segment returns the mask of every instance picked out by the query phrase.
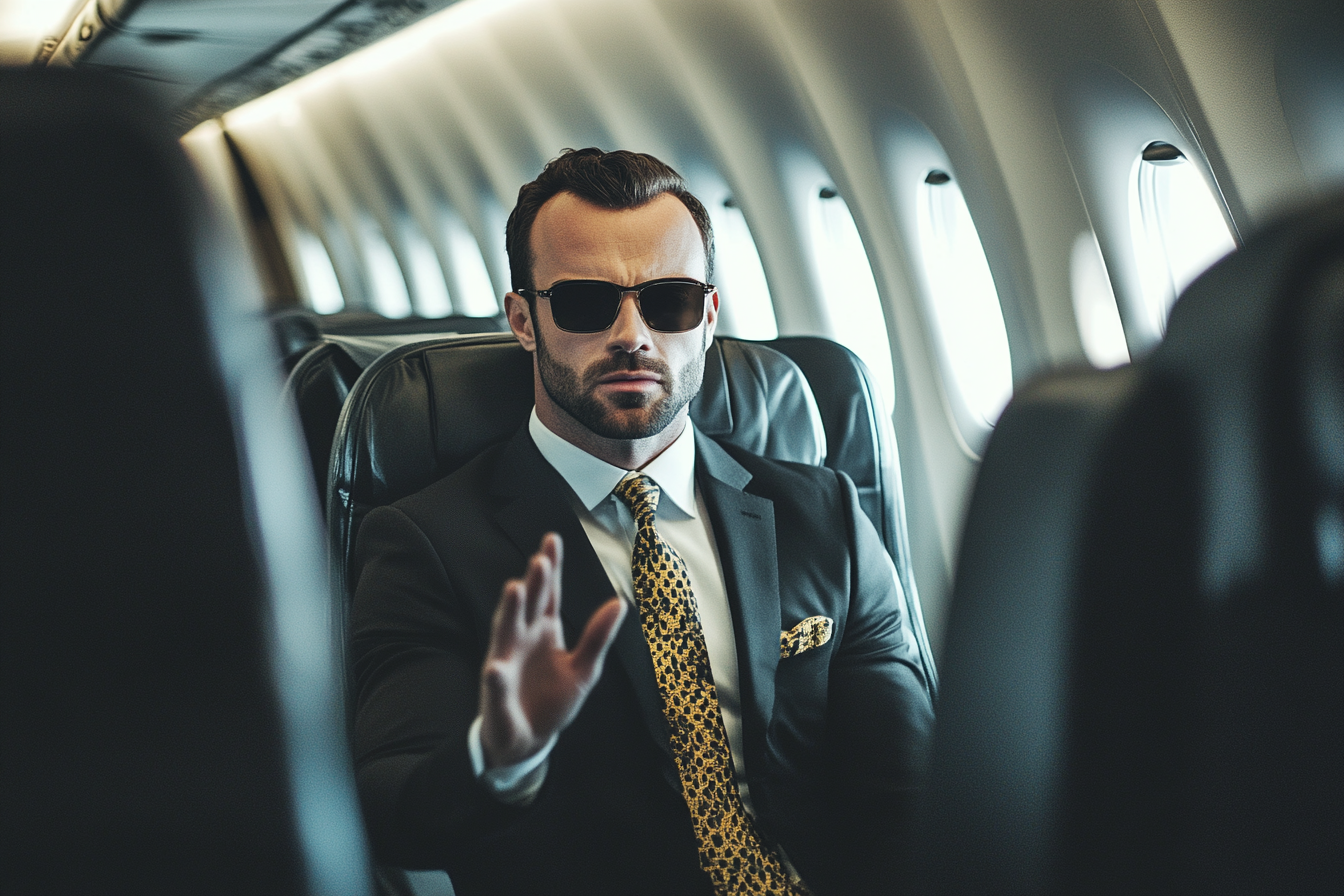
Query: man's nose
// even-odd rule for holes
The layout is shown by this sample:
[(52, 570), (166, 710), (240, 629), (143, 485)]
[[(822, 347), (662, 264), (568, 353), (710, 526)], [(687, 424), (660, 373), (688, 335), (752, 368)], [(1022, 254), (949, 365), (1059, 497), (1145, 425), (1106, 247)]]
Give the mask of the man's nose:
[(648, 351), (652, 348), (651, 333), (640, 312), (636, 292), (628, 291), (622, 294), (621, 301), (616, 318), (609, 331), (610, 347), (629, 353)]

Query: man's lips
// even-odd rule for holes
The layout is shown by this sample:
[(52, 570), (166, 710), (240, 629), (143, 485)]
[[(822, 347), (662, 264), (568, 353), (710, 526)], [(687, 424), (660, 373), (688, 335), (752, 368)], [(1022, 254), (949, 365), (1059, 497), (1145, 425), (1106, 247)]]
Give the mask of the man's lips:
[(609, 373), (599, 378), (598, 385), (617, 390), (635, 390), (661, 385), (661, 379), (656, 372), (645, 370), (625, 371)]

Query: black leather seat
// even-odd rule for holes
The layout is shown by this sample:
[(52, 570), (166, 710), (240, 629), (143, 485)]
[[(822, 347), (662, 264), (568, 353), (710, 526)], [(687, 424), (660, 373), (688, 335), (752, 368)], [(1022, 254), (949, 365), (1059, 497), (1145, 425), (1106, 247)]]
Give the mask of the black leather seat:
[(396, 335), (319, 335), (312, 344), (307, 345), (285, 381), (284, 394), (292, 404), (301, 421), (316, 486), (324, 510), (331, 449), (341, 410), (352, 387), (365, 368), (387, 351), (409, 343), (445, 338), (448, 334), (407, 333)]
[(1046, 375), (1013, 398), (988, 446), (969, 512), (951, 610), (927, 821), (928, 889), (938, 892), (1339, 892), (1344, 886), (1344, 669), (1344, 198), (1262, 232), (1192, 285), (1173, 310), (1166, 339), (1148, 359), (1113, 372), (1069, 371)]
[(239, 293), (242, 254), (202, 212), (207, 206), (161, 113), (130, 87), (61, 71), (2, 71), (0, 75), (0, 266), (4, 279), (1, 342), (4, 358), (0, 572), (3, 594), (0, 754), (0, 889), (7, 893), (362, 893), (370, 884), (344, 737), (326, 594), (322, 594), (319, 528), (293, 419), (276, 420), (277, 360), (252, 296)]

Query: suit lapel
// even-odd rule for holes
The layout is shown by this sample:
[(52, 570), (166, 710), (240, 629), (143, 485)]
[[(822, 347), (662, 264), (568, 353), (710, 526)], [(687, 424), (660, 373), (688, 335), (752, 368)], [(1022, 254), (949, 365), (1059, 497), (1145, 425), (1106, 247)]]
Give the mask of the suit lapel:
[[(570, 502), (572, 491), (557, 471), (542, 457), (524, 426), (506, 447), (492, 483), (493, 492), (505, 499), (495, 517), (498, 525), (525, 559), (535, 553), (545, 532), (556, 531), (564, 543), (561, 615), (567, 645), (573, 647), (594, 611), (615, 592)], [(643, 717), (651, 736), (671, 761), (672, 757), (668, 732), (651, 658), (635, 612), (628, 612), (608, 655), (608, 664), (614, 659), (630, 680)]]
[(741, 490), (751, 478), (749, 473), (713, 441), (697, 432), (699, 482), (713, 524), (734, 625), (738, 657), (739, 689), (742, 704), (744, 748), (749, 768), (761, 768), (765, 747), (765, 737), (773, 711), (781, 625), (780, 595), (773, 501)]

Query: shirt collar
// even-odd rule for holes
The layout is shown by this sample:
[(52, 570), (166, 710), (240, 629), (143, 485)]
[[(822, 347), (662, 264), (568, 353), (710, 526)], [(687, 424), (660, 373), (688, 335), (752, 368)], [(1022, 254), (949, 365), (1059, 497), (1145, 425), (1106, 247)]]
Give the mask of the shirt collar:
[[(540, 420), (534, 406), (529, 421), (529, 432), (540, 453), (560, 474), (574, 491), (584, 506), (591, 511), (611, 494), (616, 486), (630, 471), (609, 464), (567, 441), (547, 428)], [(695, 453), (694, 429), (688, 418), (682, 434), (641, 471), (658, 485), (664, 498), (672, 501), (680, 511), (690, 518), (698, 517), (694, 483)]]

